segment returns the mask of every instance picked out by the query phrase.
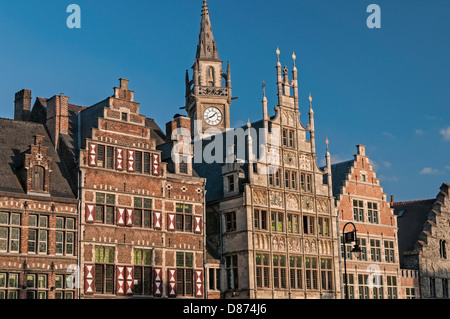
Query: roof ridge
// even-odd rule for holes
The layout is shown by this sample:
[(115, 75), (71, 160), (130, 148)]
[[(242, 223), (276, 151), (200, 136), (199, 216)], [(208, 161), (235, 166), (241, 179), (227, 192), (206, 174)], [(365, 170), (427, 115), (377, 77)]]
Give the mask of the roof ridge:
[(418, 200), (406, 201), (394, 202), (393, 204), (394, 206), (397, 205), (410, 204), (423, 202), (430, 201), (435, 201), (436, 199), (437, 198), (433, 198), (429, 199), (424, 199)]

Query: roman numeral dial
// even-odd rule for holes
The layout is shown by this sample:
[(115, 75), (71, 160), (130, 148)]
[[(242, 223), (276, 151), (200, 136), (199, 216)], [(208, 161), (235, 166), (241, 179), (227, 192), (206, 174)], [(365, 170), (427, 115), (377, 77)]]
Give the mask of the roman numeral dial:
[(221, 112), (218, 108), (214, 107), (208, 107), (204, 112), (204, 120), (207, 124), (212, 126), (216, 126), (222, 122), (223, 118), (223, 116)]

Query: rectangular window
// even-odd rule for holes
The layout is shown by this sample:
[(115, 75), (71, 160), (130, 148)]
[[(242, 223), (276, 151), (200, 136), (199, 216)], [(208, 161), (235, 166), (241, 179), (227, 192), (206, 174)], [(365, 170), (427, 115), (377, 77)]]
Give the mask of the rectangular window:
[(236, 230), (236, 212), (227, 212), (229, 213), (225, 213), (225, 228), (227, 232)]
[(448, 279), (444, 278), (442, 280), (442, 286), (443, 298), (447, 299), (449, 298), (448, 289)]
[(61, 255), (65, 254), (68, 255), (73, 255), (74, 251), (74, 241), (75, 233), (73, 232), (75, 229), (75, 219), (72, 218), (56, 217), (56, 227), (57, 231), (55, 232), (56, 236), (56, 254)]
[(55, 275), (55, 285), (54, 283), (55, 291), (55, 299), (74, 299), (75, 289), (75, 284), (72, 277), (69, 275), (57, 274), (59, 275)]
[(385, 253), (385, 261), (388, 263), (393, 263), (395, 262), (394, 253), (394, 242), (392, 241), (384, 241)]
[(18, 274), (12, 273), (0, 273), (0, 299), (18, 299), (19, 290), (18, 279)]
[(239, 287), (238, 274), (238, 260), (237, 255), (229, 255), (231, 256), (226, 256), (225, 260), (226, 262), (226, 271), (227, 289), (238, 289)]
[(95, 218), (95, 222), (113, 225), (114, 223), (114, 217), (116, 209), (115, 206), (115, 200), (116, 198), (114, 194), (96, 193), (96, 201)]
[(388, 299), (397, 299), (397, 281), (395, 276), (387, 276), (387, 285)]
[(303, 287), (302, 266), (302, 257), (298, 256), (290, 256), (290, 284), (292, 289), (302, 289)]
[(369, 202), (367, 203), (368, 207), (368, 222), (371, 223), (378, 224), (379, 222), (378, 204), (376, 203)]
[(5, 252), (18, 253), (20, 249), (20, 235), (21, 229), (13, 226), (21, 226), (21, 218), (20, 214), (15, 214), (11, 213), (11, 214), (4, 212), (0, 212), (0, 225), (3, 225), (0, 228), (0, 251)]
[(293, 233), (299, 233), (299, 228), (300, 215), (296, 214), (289, 214), (287, 215), (288, 219), (288, 232)]
[(314, 227), (315, 221), (315, 217), (311, 216), (303, 216), (303, 230), (304, 234), (310, 235), (314, 235), (315, 233), (315, 225)]
[(432, 297), (436, 297), (436, 292), (435, 279), (434, 277), (430, 277), (429, 279), (430, 285), (430, 296)]
[(284, 214), (280, 212), (272, 212), (271, 215), (271, 219), (272, 231), (282, 232), (284, 229)]
[(142, 152), (135, 151), (135, 172), (141, 173), (142, 171)]
[(305, 268), (306, 288), (310, 290), (316, 290), (318, 289), (317, 280), (318, 276), (317, 263), (317, 258), (311, 257), (305, 257)]
[(151, 286), (152, 288), (152, 251), (150, 250), (138, 249), (134, 249), (134, 289), (133, 293), (136, 295), (151, 295), (152, 291)]
[(106, 152), (106, 168), (110, 169), (114, 169), (114, 148), (112, 147), (107, 147)]
[(115, 248), (106, 246), (95, 246), (95, 275), (94, 282), (95, 292), (102, 294), (112, 294), (114, 289), (114, 272)]
[(179, 168), (180, 174), (187, 174), (188, 172), (188, 165), (185, 159), (181, 159), (180, 163), (179, 164)]
[(28, 237), (28, 252), (44, 254), (47, 254), (48, 242), (48, 216), (29, 215), (29, 226), (34, 228), (29, 228)]
[(47, 297), (48, 282), (47, 281), (47, 275), (38, 274), (28, 274), (27, 277), (27, 299), (46, 299)]
[(138, 227), (151, 228), (152, 212), (152, 201), (151, 199), (135, 197), (134, 200), (134, 221), (133, 219), (134, 226)]
[(357, 200), (353, 200), (353, 215), (354, 221), (363, 222), (364, 222), (364, 208), (363, 201)]
[(278, 288), (285, 289), (286, 287), (286, 275), (287, 269), (286, 260), (286, 256), (280, 255), (273, 255), (273, 286), (274, 288)]
[[(347, 299), (355, 299), (354, 288), (354, 275), (352, 274), (348, 274), (347, 277), (348, 295), (349, 298)], [(346, 294), (345, 289), (344, 290), (344, 294)]]
[(143, 164), (144, 162), (143, 168), (144, 174), (150, 174), (151, 172), (151, 167), (150, 154), (148, 153), (144, 153), (143, 158)]
[(97, 166), (102, 168), (105, 167), (105, 146), (101, 145), (98, 145), (97, 148)]
[(255, 229), (263, 230), (267, 230), (267, 211), (263, 210), (255, 210), (254, 213), (254, 225)]
[(255, 262), (256, 266), (256, 275), (257, 287), (264, 288), (268, 288), (270, 280), (269, 276), (270, 272), (269, 255), (265, 254), (256, 254)]
[(192, 208), (193, 206), (189, 204), (177, 203), (176, 206), (176, 216), (175, 223), (176, 229), (177, 231), (192, 232), (192, 225), (193, 215)]
[(367, 260), (367, 243), (366, 239), (362, 238), (358, 238), (358, 243), (360, 247), (361, 251), (361, 253), (359, 257), (358, 255), (358, 260), (368, 261)]
[(325, 290), (332, 290), (333, 288), (333, 277), (332, 264), (332, 260), (327, 258), (322, 258), (321, 261), (321, 279), (322, 289)]
[(369, 286), (367, 285), (368, 281), (368, 275), (364, 275), (360, 274), (358, 276), (358, 283), (359, 295), (359, 299), (368, 299), (370, 298), (369, 291)]
[(326, 236), (330, 236), (330, 231), (329, 233), (330, 227), (330, 219), (328, 218), (319, 217), (318, 220), (318, 229), (319, 235)]
[(193, 273), (194, 275), (193, 266), (193, 253), (177, 252), (176, 255), (177, 277), (177, 295), (182, 296), (193, 296)]
[(380, 240), (371, 239), (370, 241), (371, 251), (371, 260), (374, 261), (381, 262), (381, 255)]
[(233, 175), (229, 175), (231, 176), (227, 176), (228, 186), (228, 192), (234, 192), (236, 190), (235, 187), (235, 176)]
[(415, 294), (415, 288), (406, 288), (406, 299), (416, 299)]
[(304, 173), (301, 173), (300, 176), (300, 186), (302, 191), (305, 192), (311, 192), (312, 190), (312, 175)]

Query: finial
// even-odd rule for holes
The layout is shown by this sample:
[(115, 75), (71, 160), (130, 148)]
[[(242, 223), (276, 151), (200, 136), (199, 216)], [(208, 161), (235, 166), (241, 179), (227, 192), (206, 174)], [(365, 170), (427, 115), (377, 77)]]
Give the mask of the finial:
[(208, 8), (207, 1), (208, 0), (204, 0), (203, 2), (202, 13), (203, 14), (207, 13)]
[(326, 148), (327, 154), (329, 151), (329, 141), (327, 136), (326, 138)]
[(248, 121), (247, 126), (249, 129), (251, 126), (250, 120), (248, 117)]
[(309, 95), (310, 107), (312, 107), (312, 99), (311, 92)]
[(277, 45), (277, 50), (276, 51), (277, 55), (277, 59), (279, 63), (279, 57), (281, 52), (280, 51), (278, 46)]
[(266, 87), (265, 82), (263, 79), (262, 89), (263, 87), (263, 94), (264, 98), (266, 95), (265, 92), (266, 94), (265, 89), (265, 85)]
[(293, 55), (292, 56), (294, 62), (294, 66), (295, 68), (296, 58), (295, 51), (293, 51)]

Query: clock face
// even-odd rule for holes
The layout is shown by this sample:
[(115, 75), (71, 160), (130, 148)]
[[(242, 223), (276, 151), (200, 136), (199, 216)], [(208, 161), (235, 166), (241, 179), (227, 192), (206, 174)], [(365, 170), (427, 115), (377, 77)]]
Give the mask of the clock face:
[(221, 111), (218, 108), (214, 107), (208, 107), (204, 112), (204, 119), (206, 123), (210, 125), (215, 126), (221, 123), (223, 118)]

